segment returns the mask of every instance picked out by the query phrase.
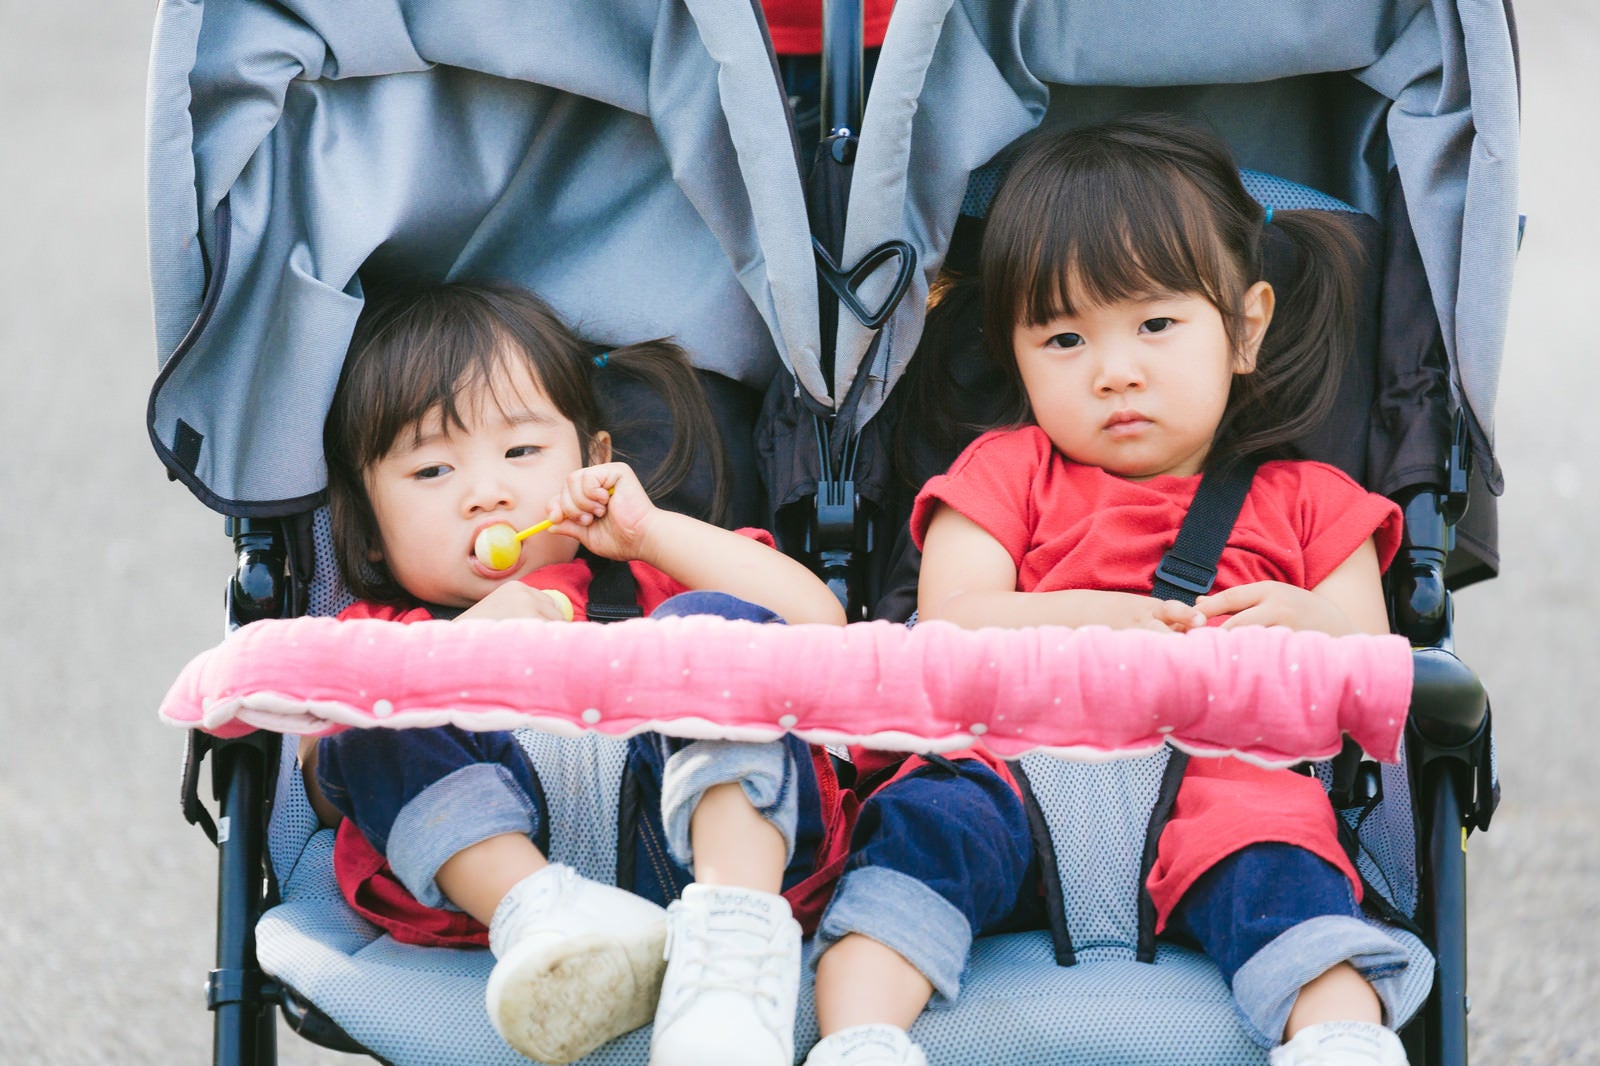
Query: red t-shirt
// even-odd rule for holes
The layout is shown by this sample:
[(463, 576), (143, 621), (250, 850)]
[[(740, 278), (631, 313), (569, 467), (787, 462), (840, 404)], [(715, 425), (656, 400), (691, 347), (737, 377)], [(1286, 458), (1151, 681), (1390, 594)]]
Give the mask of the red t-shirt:
[[(814, 55), (820, 53), (822, 46), (821, 36), (822, 0), (761, 0), (775, 52), (780, 55)], [(863, 47), (879, 47), (883, 41), (894, 0), (863, 0)]]
[[(1020, 592), (1085, 589), (1150, 593), (1158, 561), (1174, 541), (1199, 485), (1200, 475), (1132, 481), (1066, 460), (1037, 426), (985, 434), (966, 449), (947, 474), (931, 479), (917, 498), (910, 526), (919, 549), (938, 504), (948, 505), (983, 528), (1012, 556)], [(1158, 932), (1186, 889), (1212, 865), (1251, 843), (1280, 842), (1303, 846), (1336, 866), (1351, 879), (1359, 899), (1360, 883), (1338, 839), (1335, 816), (1318, 781), (1286, 770), (1267, 770), (1236, 759), (1192, 759), (1162, 837), (1148, 885), (1158, 913)], [(1338, 469), (1316, 462), (1274, 461), (1260, 467), (1218, 564), (1217, 589), (1269, 579), (1305, 588), (1315, 588), (1369, 538), (1374, 539), (1381, 568), (1386, 568), (1398, 549), (1402, 517), (1395, 503), (1365, 490)]]

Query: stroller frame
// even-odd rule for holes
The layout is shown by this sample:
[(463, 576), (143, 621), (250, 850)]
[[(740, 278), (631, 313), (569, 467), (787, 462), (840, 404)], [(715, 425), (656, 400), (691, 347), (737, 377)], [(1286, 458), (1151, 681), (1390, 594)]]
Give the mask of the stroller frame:
[[(1407, 732), (1407, 753), (1420, 827), (1418, 920), (1436, 960), (1434, 985), (1424, 1009), (1403, 1033), (1414, 1062), (1458, 1066), (1467, 1063), (1465, 834), (1488, 826), (1498, 796), (1492, 773), (1489, 700), (1476, 674), (1453, 655), (1451, 598), (1444, 567), (1467, 496), (1468, 450), (1460, 416), (1450, 456), (1448, 489), (1420, 491), (1404, 502), (1405, 540), (1386, 581), (1394, 629), (1414, 645), (1414, 692)], [(265, 732), (226, 741), (190, 732), (180, 799), (186, 820), (201, 827), (218, 847), (216, 965), (207, 978), (206, 1000), (214, 1019), (213, 1061), (244, 1066), (276, 1061), (275, 1007), (307, 1038), (336, 1050), (366, 1052), (315, 1010), (308, 1011), (258, 967), (255, 950), (255, 923), (277, 900), (277, 888), (267, 855), (265, 833), (283, 737)], [(309, 528), (299, 519), (228, 518), (237, 564), (226, 590), (229, 629), (264, 619), (293, 617), (304, 612), (308, 579)], [(825, 0), (823, 115), (828, 128), (847, 134), (859, 126), (861, 90), (860, 9), (852, 0)], [(1350, 759), (1335, 771), (1335, 791), (1363, 799), (1374, 786)], [(214, 818), (200, 797), (201, 764), (210, 756)], [(844, 530), (832, 531), (845, 544), (856, 543), (861, 512), (851, 508)], [(839, 584), (835, 589), (854, 602), (858, 591)], [(845, 580), (854, 571), (846, 564), (836, 572)]]

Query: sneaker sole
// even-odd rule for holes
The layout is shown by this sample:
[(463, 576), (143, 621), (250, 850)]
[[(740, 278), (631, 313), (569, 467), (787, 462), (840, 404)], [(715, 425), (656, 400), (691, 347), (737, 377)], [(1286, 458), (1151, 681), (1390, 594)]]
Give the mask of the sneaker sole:
[(666, 930), (665, 920), (627, 941), (601, 934), (561, 940), (558, 944), (527, 943), (497, 962), (486, 989), (487, 1011), (496, 1029), (511, 1047), (536, 1061), (557, 1066), (579, 1059), (611, 1040), (653, 1020), (665, 966), (663, 953)]

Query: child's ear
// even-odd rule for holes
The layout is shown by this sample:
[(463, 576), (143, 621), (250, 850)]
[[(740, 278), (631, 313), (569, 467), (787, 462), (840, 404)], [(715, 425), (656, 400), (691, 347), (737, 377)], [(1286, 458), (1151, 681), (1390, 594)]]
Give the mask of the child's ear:
[(589, 461), (592, 466), (610, 462), (613, 454), (612, 444), (610, 435), (607, 431), (599, 430), (594, 433), (589, 442)]
[(1234, 361), (1234, 372), (1240, 374), (1250, 373), (1254, 371), (1260, 347), (1272, 319), (1275, 307), (1275, 294), (1271, 285), (1264, 280), (1257, 282), (1248, 289), (1242, 302), (1244, 330), (1240, 345)]

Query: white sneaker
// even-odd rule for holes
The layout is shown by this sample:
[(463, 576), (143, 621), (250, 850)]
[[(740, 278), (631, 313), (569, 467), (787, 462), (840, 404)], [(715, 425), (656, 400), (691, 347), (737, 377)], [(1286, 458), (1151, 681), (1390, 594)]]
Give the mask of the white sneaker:
[(515, 885), (497, 907), (490, 929), (490, 947), (497, 959), (486, 989), (487, 1012), (498, 1033), (518, 1052), (541, 1063), (564, 1064), (580, 1058), (601, 1045), (652, 1020), (662, 977), (666, 913), (660, 906), (624, 890), (585, 879), (568, 866), (552, 864)]
[(1386, 1027), (1372, 1023), (1351, 1021), (1321, 1023), (1301, 1029), (1293, 1039), (1270, 1051), (1269, 1066), (1408, 1066), (1407, 1056), (1397, 1035)]
[(912, 1041), (904, 1030), (890, 1024), (867, 1024), (844, 1029), (825, 1038), (813, 1047), (803, 1066), (927, 1066), (927, 1059), (922, 1049)]
[(784, 897), (747, 889), (691, 884), (669, 910), (666, 975), (662, 986), (649, 1060), (650, 1066), (792, 1066), (794, 1024), (801, 964), (801, 932)]

